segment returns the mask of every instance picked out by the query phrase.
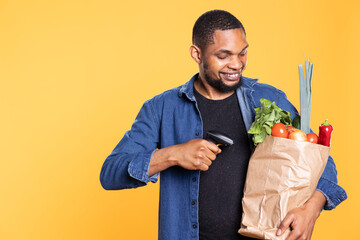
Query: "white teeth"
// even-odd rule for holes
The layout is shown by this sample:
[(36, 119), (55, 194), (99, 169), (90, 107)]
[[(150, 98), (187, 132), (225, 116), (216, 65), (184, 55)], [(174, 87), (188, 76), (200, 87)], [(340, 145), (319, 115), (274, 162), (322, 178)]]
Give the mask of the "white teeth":
[(237, 77), (239, 75), (237, 74), (226, 74), (227, 76), (232, 77)]

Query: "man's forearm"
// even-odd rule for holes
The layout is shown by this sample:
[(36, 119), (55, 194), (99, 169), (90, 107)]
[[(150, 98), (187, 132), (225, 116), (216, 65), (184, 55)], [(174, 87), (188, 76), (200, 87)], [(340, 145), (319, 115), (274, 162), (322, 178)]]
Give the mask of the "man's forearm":
[(175, 159), (171, 157), (174, 150), (175, 146), (171, 146), (155, 151), (150, 161), (149, 169), (148, 173), (149, 177), (170, 167), (176, 165), (176, 163)]
[(306, 207), (310, 207), (315, 212), (319, 215), (324, 206), (325, 206), (326, 200), (325, 196), (319, 191), (316, 190), (312, 196), (310, 198), (305, 204)]

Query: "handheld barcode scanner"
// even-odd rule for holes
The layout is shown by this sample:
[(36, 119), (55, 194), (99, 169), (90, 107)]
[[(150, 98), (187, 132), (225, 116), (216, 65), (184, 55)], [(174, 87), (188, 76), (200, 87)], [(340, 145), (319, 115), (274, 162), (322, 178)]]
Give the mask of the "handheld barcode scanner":
[(208, 134), (207, 135), (206, 140), (215, 144), (219, 147), (222, 146), (229, 146), (233, 145), (233, 140), (224, 134), (218, 131), (210, 131), (206, 133)]

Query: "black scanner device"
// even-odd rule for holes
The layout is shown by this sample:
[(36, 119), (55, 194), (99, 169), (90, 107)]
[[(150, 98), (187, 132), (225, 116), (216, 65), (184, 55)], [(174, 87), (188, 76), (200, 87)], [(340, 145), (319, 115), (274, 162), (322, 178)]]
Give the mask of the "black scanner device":
[(233, 145), (233, 140), (224, 134), (218, 131), (212, 130), (207, 132), (206, 140), (215, 144), (218, 146), (229, 146)]

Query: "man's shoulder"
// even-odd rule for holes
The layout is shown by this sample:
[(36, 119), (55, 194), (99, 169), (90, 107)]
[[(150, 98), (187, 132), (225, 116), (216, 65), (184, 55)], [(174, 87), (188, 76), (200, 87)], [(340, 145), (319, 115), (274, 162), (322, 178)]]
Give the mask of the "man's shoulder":
[(146, 109), (151, 109), (152, 113), (154, 117), (160, 120), (163, 119), (164, 115), (170, 117), (168, 116), (172, 116), (172, 114), (175, 110), (176, 109), (180, 107), (180, 108), (190, 103), (190, 101), (186, 101), (186, 98), (182, 97), (180, 93), (181, 86), (180, 86), (165, 91), (161, 93), (154, 96), (146, 101), (145, 102), (143, 107)]
[(279, 99), (287, 98), (284, 92), (278, 88), (272, 85), (265, 83), (258, 82), (256, 78), (254, 83), (254, 79), (248, 78), (243, 79), (248, 82), (253, 83), (251, 87), (253, 91), (252, 95), (255, 102), (255, 103), (259, 103), (259, 99), (263, 98), (267, 99), (271, 101), (279, 101)]
[(169, 89), (161, 93), (154, 96), (146, 101), (145, 101), (144, 105), (147, 105), (151, 107), (154, 111), (155, 112), (162, 112), (165, 110), (170, 111), (168, 110), (173, 109), (184, 104), (184, 99), (185, 98), (181, 97), (180, 90), (182, 86), (178, 86), (171, 89)]

